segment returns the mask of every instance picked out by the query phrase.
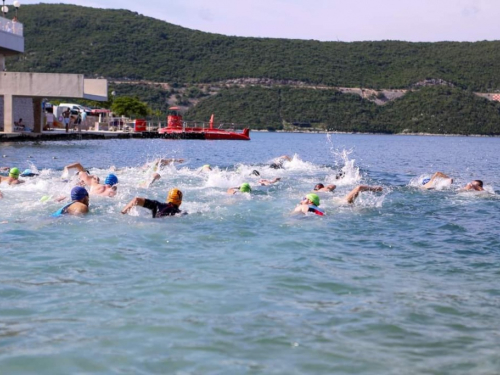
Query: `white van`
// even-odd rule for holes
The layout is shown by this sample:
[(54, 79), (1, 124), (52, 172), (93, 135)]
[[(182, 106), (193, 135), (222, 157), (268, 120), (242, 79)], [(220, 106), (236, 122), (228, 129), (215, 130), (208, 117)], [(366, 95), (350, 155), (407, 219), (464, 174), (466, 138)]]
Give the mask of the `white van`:
[(91, 110), (91, 109), (82, 105), (73, 103), (62, 103), (57, 106), (61, 108), (65, 107), (69, 108), (71, 110), (77, 110), (80, 112), (88, 112), (88, 114)]
[(61, 118), (63, 112), (68, 108), (69, 108), (72, 114), (75, 115), (79, 113), (85, 112), (90, 113), (91, 109), (86, 107), (79, 104), (71, 103), (62, 103), (56, 106), (53, 106), (53, 111), (54, 115), (57, 119)]

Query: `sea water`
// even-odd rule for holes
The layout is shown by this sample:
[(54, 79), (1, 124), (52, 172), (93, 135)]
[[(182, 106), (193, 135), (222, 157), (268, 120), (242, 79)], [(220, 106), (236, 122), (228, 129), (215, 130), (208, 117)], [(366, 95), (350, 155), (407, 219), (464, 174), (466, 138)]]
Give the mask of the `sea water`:
[[(2, 166), (32, 169), (40, 174), (17, 186), (0, 185), (4, 197), (0, 201), (0, 374), (111, 374), (496, 374), (500, 372), (500, 273), (499, 138), (253, 133), (251, 142), (213, 141), (120, 140), (0, 144)], [(115, 167), (119, 182), (116, 198), (90, 196), (90, 213), (84, 217), (50, 217), (63, 203), (54, 200), (69, 195), (74, 182), (61, 179), (64, 166), (77, 161), (102, 179)], [(183, 190), (182, 216), (153, 220), (149, 210), (138, 207), (125, 216), (119, 212), (135, 195), (163, 201), (172, 186)], [(295, 206), (319, 182), (338, 185), (334, 192), (319, 194), (326, 216), (291, 214)], [(420, 189), (420, 182), (437, 170), (454, 178), (452, 186), (428, 191)], [(143, 165), (159, 157), (186, 159), (159, 170), (162, 179), (145, 188), (154, 170)], [(382, 185), (382, 193), (362, 192), (353, 206), (342, 204), (342, 197), (358, 184)], [(457, 189), (473, 179), (484, 180), (486, 193), (462, 192)], [(227, 195), (227, 189), (248, 181), (253, 189), (251, 194)], [(293, 158), (277, 170), (268, 167), (274, 158), (286, 154)], [(270, 186), (258, 186), (259, 178), (281, 178), (281, 182)], [(206, 174), (199, 169), (207, 163), (214, 169)], [(340, 170), (346, 177), (335, 179)], [(260, 177), (250, 173), (258, 169)]]

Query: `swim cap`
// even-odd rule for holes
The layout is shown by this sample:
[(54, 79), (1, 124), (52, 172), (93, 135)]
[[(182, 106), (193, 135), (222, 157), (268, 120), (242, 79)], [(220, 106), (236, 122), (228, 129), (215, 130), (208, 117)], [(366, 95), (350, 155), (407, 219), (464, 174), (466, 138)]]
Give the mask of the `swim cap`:
[(320, 204), (320, 200), (317, 194), (316, 194), (310, 193), (312, 194), (307, 194), (306, 197), (309, 200), (316, 206), (319, 206)]
[(260, 176), (260, 175), (259, 171), (255, 170), (253, 170), (250, 175)]
[(203, 164), (202, 169), (210, 169), (211, 171), (211, 166), (208, 164), (204, 165)]
[(423, 178), (422, 185), (428, 184), (426, 183), (430, 182), (431, 179), (429, 178), (425, 178), (424, 180)]
[(112, 186), (118, 183), (118, 179), (116, 175), (112, 174), (110, 174), (106, 177), (105, 182), (105, 184), (108, 185)]
[(180, 206), (182, 202), (183, 195), (181, 191), (179, 189), (175, 188), (170, 190), (167, 197), (167, 201), (168, 203), (172, 203), (177, 206)]
[(324, 185), (321, 183), (319, 183), (315, 185), (314, 190), (318, 190), (324, 188)]
[(78, 187), (74, 187), (71, 191), (71, 199), (74, 201), (78, 201), (84, 199), (84, 198), (89, 196), (89, 195), (86, 189), (82, 187), (76, 186)]
[(249, 184), (250, 183), (245, 183), (241, 184), (239, 189), (241, 193), (242, 192), (247, 193), (251, 192), (251, 188)]
[(36, 176), (39, 174), (33, 173), (31, 169), (25, 169), (21, 175), (19, 176), (26, 177), (31, 177)]
[(18, 168), (14, 167), (15, 168), (11, 168), (9, 172), (9, 177), (16, 178), (16, 180), (19, 176), (20, 172)]

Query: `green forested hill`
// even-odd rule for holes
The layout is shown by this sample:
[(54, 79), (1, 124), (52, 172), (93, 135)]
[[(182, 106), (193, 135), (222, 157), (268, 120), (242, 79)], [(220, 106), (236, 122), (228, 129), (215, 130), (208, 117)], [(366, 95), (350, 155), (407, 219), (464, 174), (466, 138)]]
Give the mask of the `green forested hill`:
[(190, 120), (207, 121), (214, 112), (217, 120), (235, 123), (251, 124), (253, 128), (269, 128), (281, 129), (286, 126), (291, 129), (294, 123), (309, 123), (313, 128), (333, 131), (391, 133), (475, 134), (492, 135), (500, 135), (500, 103), (488, 101), (464, 90), (446, 87), (427, 87), (411, 93), (385, 106), (378, 106), (355, 95), (346, 95), (334, 90), (312, 90), (293, 88), (263, 88), (254, 87), (243, 89), (228, 89), (215, 96), (201, 102), (186, 113), (185, 118)]
[(8, 70), (22, 71), (83, 73), (89, 76), (123, 79), (141, 79), (171, 83), (212, 82), (241, 77), (262, 77), (336, 86), (382, 88), (406, 88), (419, 81), (430, 78), (443, 79), (463, 88), (479, 91), (500, 90), (500, 42), (459, 43), (455, 42), (429, 43), (412, 43), (395, 41), (346, 43), (277, 39), (230, 37), (191, 30), (124, 10), (106, 10), (60, 4), (56, 5), (40, 4), (20, 7), (19, 18), (25, 27), (26, 54), (8, 60)]

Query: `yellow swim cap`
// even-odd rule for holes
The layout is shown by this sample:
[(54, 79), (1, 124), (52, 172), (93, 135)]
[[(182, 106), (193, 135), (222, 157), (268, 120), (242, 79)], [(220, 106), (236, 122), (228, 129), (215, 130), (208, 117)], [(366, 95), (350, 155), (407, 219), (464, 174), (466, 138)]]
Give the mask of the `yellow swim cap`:
[(182, 198), (183, 196), (182, 192), (178, 189), (176, 188), (174, 188), (170, 190), (167, 197), (167, 201), (168, 203), (172, 203), (177, 206), (180, 206), (182, 202)]

